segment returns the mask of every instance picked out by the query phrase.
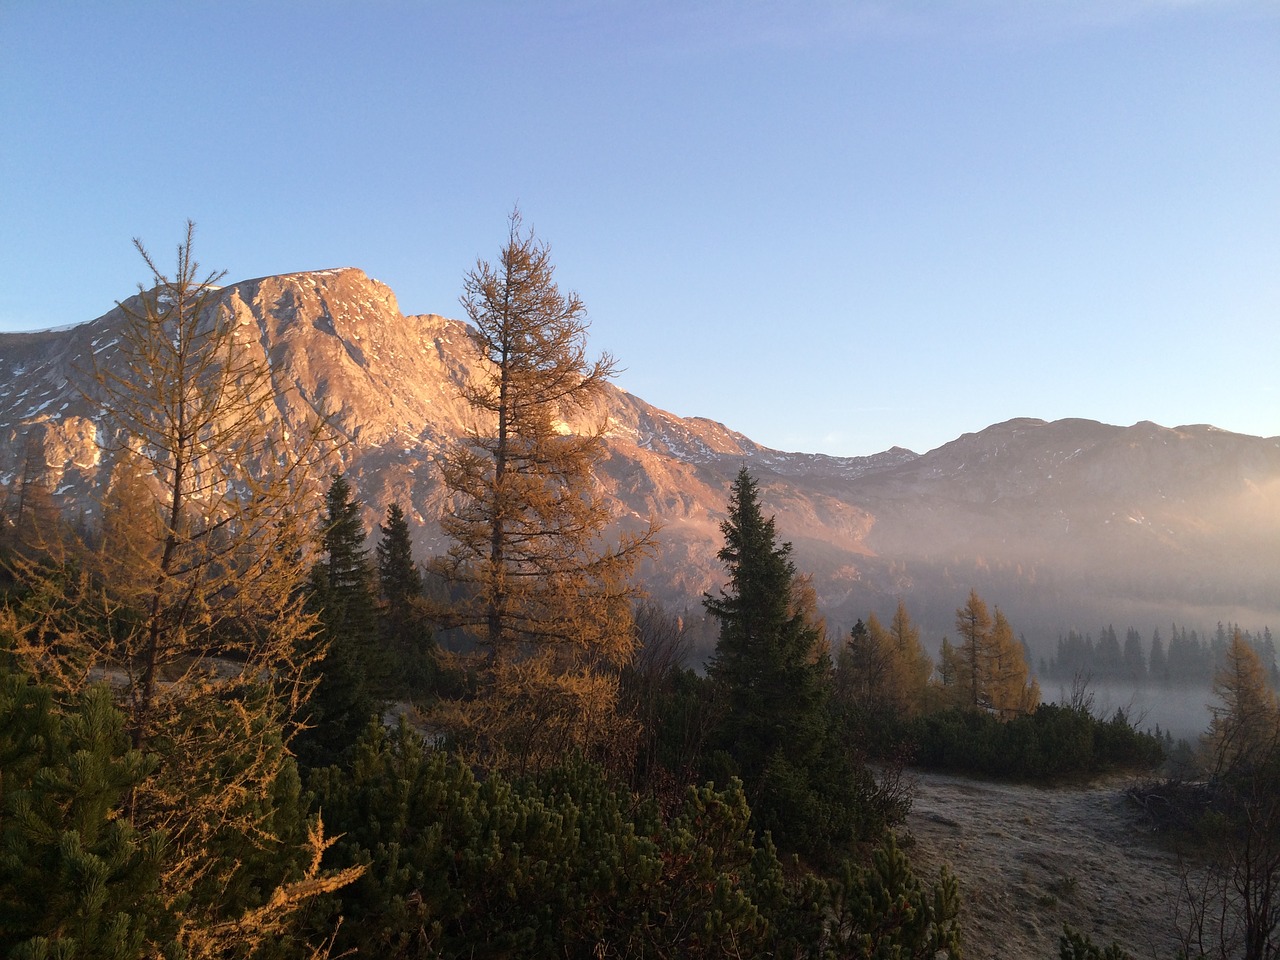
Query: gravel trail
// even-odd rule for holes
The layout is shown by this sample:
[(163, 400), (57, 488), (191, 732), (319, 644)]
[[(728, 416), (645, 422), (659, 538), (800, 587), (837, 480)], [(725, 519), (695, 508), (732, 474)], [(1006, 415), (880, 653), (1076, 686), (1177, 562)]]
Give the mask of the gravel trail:
[(1083, 786), (1042, 788), (974, 780), (940, 774), (916, 773), (915, 801), (907, 821), (908, 851), (921, 877), (934, 878), (941, 863), (949, 863), (961, 886), (965, 960), (1056, 958), (1063, 922), (1088, 935), (1101, 947), (1115, 941), (1139, 959), (1177, 956), (1174, 914), (1179, 873), (1178, 858), (1142, 825), (1140, 814), (1122, 795), (1127, 780), (1114, 779)]

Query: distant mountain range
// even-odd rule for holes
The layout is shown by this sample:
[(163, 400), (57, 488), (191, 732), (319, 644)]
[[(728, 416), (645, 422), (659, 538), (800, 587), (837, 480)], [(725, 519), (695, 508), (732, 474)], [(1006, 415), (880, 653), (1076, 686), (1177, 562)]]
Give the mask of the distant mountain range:
[[(715, 421), (676, 416), (612, 387), (597, 408), (569, 418), (569, 429), (593, 422), (607, 423), (607, 455), (596, 471), (621, 525), (655, 516), (663, 525), (661, 555), (642, 571), (655, 598), (695, 610), (703, 591), (719, 589), (724, 579), (716, 555), (730, 478), (745, 465), (760, 482), (762, 496), (801, 571), (812, 573), (828, 623), (839, 632), (870, 610), (887, 617), (901, 596), (933, 644), (952, 630), (953, 613), (972, 587), (1001, 608), (1037, 651), (1047, 650), (1060, 632), (1135, 625), (1144, 635), (1175, 622), (1201, 630), (1232, 620), (1248, 628), (1280, 627), (1280, 439), (1243, 436), (1203, 425), (1168, 428), (1145, 422), (1124, 428), (1086, 420), (1008, 420), (921, 454), (897, 447), (870, 457), (846, 458), (771, 450)], [(265, 353), (284, 398), (274, 416), (284, 428), (296, 428), (315, 410), (324, 410), (345, 440), (340, 465), (367, 506), (370, 529), (392, 499), (401, 502), (413, 523), (420, 556), (442, 548), (436, 520), (444, 506), (436, 459), (474, 423), (458, 389), (479, 364), (462, 322), (434, 315), (402, 316), (392, 291), (355, 268), (271, 276), (224, 287), (216, 304), (236, 316), (246, 340)], [(121, 314), (119, 309), (67, 330), (0, 335), (0, 483), (20, 475), (31, 442), (42, 449), (52, 481), (63, 496), (83, 498), (102, 479), (89, 366), (112, 364)]]

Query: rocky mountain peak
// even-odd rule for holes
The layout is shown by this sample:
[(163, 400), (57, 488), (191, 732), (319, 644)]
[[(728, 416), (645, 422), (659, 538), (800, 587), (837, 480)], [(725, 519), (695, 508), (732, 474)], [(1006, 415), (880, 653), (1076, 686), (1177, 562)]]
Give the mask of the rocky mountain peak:
[[(1142, 616), (1164, 625), (1173, 615), (1280, 625), (1280, 438), (1244, 437), (1203, 425), (1168, 428), (1145, 422), (1122, 428), (1086, 420), (1012, 419), (969, 434), (922, 455), (899, 447), (868, 457), (846, 458), (771, 450), (717, 421), (676, 416), (620, 389), (609, 388), (593, 409), (565, 415), (565, 430), (605, 429), (606, 455), (596, 474), (621, 527), (653, 516), (663, 523), (661, 556), (643, 571), (654, 594), (675, 604), (695, 606), (702, 593), (722, 585), (719, 527), (731, 478), (743, 464), (759, 479), (762, 498), (801, 569), (812, 573), (832, 626), (847, 625), (873, 609), (887, 617), (901, 595), (928, 632), (946, 633), (953, 609), (972, 585), (999, 604), (1027, 634)], [(445, 508), (436, 461), (444, 449), (482, 425), (461, 397), (461, 388), (481, 367), (465, 323), (438, 315), (403, 315), (392, 291), (356, 268), (269, 275), (218, 289), (211, 306), (232, 319), (243, 342), (268, 361), (282, 399), (273, 415), (285, 431), (322, 412), (346, 441), (335, 460), (364, 502), (370, 531), (392, 500), (406, 508), (422, 555), (442, 548), (436, 521)], [(118, 362), (120, 307), (69, 330), (0, 335), (0, 483), (21, 476), (33, 444), (47, 464), (46, 478), (62, 496), (88, 502), (104, 476), (90, 370)]]

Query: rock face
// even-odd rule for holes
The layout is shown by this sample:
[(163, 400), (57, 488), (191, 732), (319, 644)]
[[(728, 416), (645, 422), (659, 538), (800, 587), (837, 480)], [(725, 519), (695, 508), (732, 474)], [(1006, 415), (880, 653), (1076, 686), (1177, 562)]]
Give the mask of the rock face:
[[(831, 625), (841, 630), (872, 609), (885, 617), (901, 595), (932, 640), (951, 630), (952, 613), (972, 587), (1003, 608), (1034, 647), (1066, 631), (1132, 623), (1145, 633), (1174, 621), (1202, 628), (1222, 619), (1253, 628), (1280, 626), (1280, 438), (1245, 437), (1202, 425), (1169, 429), (1146, 422), (1125, 428), (1081, 420), (1012, 420), (960, 438), (922, 456), (899, 447), (871, 457), (841, 458), (770, 450), (712, 420), (678, 417), (611, 387), (603, 400), (567, 425), (606, 424), (607, 454), (596, 473), (622, 525), (654, 517), (662, 522), (662, 554), (642, 571), (653, 594), (671, 603), (695, 607), (702, 592), (721, 586), (719, 527), (731, 478), (743, 464), (759, 479), (766, 509), (776, 514), (780, 534), (794, 543), (797, 567), (812, 572)], [(370, 530), (388, 503), (398, 499), (415, 525), (420, 555), (442, 548), (436, 521), (444, 506), (435, 459), (477, 423), (458, 390), (480, 365), (463, 323), (435, 315), (403, 316), (389, 288), (350, 268), (267, 277), (224, 287), (215, 304), (234, 318), (241, 338), (268, 358), (282, 400), (263, 418), (279, 430), (297, 429), (314, 411), (324, 412), (345, 442), (336, 461), (367, 506)], [(63, 497), (89, 503), (104, 474), (91, 371), (116, 361), (120, 307), (95, 320), (64, 331), (0, 335), (0, 482), (11, 483), (36, 459), (47, 463), (47, 478)]]

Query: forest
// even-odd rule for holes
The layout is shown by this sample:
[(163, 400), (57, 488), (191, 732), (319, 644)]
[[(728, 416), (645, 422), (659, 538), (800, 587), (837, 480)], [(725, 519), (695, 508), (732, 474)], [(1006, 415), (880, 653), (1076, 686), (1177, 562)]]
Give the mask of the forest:
[(1233, 639), (1238, 635), (1257, 655), (1273, 687), (1280, 683), (1276, 648), (1269, 626), (1256, 633), (1237, 624), (1219, 622), (1211, 635), (1201, 637), (1197, 630), (1172, 624), (1167, 642), (1158, 628), (1153, 631), (1149, 641), (1145, 643), (1138, 629), (1129, 626), (1122, 643), (1112, 625), (1100, 630), (1096, 641), (1090, 633), (1081, 634), (1073, 630), (1057, 639), (1055, 656), (1040, 665), (1039, 674), (1047, 678), (1068, 680), (1079, 675), (1087, 675), (1094, 679), (1163, 686), (1209, 686), (1227, 656)]
[[(1185, 938), (1189, 957), (1274, 957), (1280, 949), (1280, 758), (1272, 640), (1223, 627), (1209, 646), (1175, 629), (1168, 642), (1065, 637), (1045, 675), (1092, 668), (1181, 677), (1183, 649), (1209, 650), (1219, 707), (1195, 754), (1197, 776), (1160, 779), (1167, 743), (1118, 714), (1096, 718), (1085, 701), (1046, 705), (1013, 624), (974, 590), (956, 600), (955, 635), (932, 661), (903, 602), (887, 624), (870, 614), (845, 636), (830, 636), (810, 586), (745, 468), (725, 493), (728, 517), (721, 526), (724, 587), (702, 600), (718, 636), (706, 668), (689, 662), (690, 623), (643, 598), (634, 571), (661, 541), (657, 523), (637, 523), (615, 541), (591, 472), (602, 454), (600, 433), (562, 431), (562, 410), (586, 410), (617, 369), (611, 355), (589, 356), (584, 304), (558, 287), (548, 249), (515, 214), (496, 262), (479, 262), (465, 278), (463, 302), (486, 372), (464, 389), (477, 428), (439, 459), (448, 550), (419, 559), (402, 505), (381, 503), (378, 530), (365, 530), (360, 493), (330, 464), (337, 441), (322, 417), (286, 444), (264, 427), (273, 383), (208, 302), (220, 275), (200, 271), (188, 233), (169, 275), (138, 245), (154, 282), (122, 334), (128, 366), (91, 371), (108, 474), (93, 515), (67, 513), (47, 486), (22, 482), (6, 492), (0, 544), (0, 953), (12, 958), (243, 957), (961, 957), (961, 894), (950, 871), (918, 876), (899, 831), (911, 805), (908, 766), (1045, 784), (1121, 770), (1149, 775), (1140, 802), (1164, 811), (1159, 827), (1220, 852), (1218, 880)], [(1064, 929), (1060, 957), (1119, 959), (1125, 952)]]

